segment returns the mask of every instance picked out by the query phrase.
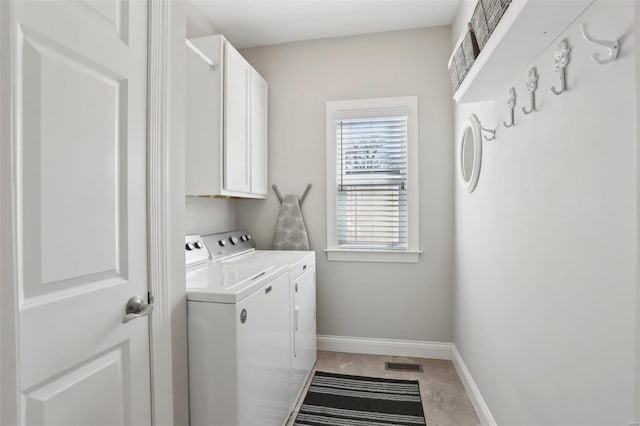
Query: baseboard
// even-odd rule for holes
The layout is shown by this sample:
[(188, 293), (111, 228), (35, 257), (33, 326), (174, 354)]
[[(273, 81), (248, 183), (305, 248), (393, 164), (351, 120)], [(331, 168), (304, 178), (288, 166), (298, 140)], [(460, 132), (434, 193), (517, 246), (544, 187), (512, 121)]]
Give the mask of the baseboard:
[(455, 345), (452, 345), (452, 361), (456, 369), (466, 391), (479, 419), (483, 426), (498, 426), (494, 418), (482, 396), (479, 389), (464, 362)]
[(317, 335), (318, 350), (377, 355), (400, 356), (451, 360), (453, 344), (451, 343), (419, 341), (350, 337), (342, 336)]

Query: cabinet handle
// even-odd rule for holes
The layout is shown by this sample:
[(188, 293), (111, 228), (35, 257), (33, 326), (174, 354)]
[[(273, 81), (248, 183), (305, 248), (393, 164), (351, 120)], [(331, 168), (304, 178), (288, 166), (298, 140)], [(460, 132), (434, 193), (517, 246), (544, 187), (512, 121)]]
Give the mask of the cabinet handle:
[(272, 286), (271, 285), (265, 289), (265, 294), (269, 294), (272, 290)]
[(304, 264), (302, 269), (305, 270), (306, 270), (307, 266), (308, 265)]
[(265, 275), (266, 272), (261, 272), (263, 273), (258, 274), (255, 276), (251, 278), (251, 280), (255, 280), (260, 277), (264, 275)]
[(295, 331), (298, 331), (299, 329), (299, 306), (296, 306), (294, 311), (295, 323)]

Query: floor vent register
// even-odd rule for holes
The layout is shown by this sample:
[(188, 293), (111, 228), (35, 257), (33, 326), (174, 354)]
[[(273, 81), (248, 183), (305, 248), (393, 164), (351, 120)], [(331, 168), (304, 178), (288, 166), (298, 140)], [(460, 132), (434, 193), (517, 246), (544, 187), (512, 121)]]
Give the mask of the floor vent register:
[(385, 369), (391, 371), (417, 372), (423, 372), (422, 366), (420, 364), (412, 363), (385, 362)]

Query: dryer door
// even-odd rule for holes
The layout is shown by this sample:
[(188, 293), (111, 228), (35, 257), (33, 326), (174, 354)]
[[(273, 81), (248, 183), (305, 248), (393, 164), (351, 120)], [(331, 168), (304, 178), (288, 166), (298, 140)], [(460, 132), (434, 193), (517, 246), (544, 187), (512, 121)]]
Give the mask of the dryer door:
[(313, 367), (316, 361), (317, 356), (316, 331), (316, 290), (314, 268), (310, 266), (304, 273), (293, 280), (293, 310), (294, 346), (292, 365), (292, 395), (297, 396), (301, 391), (305, 381)]

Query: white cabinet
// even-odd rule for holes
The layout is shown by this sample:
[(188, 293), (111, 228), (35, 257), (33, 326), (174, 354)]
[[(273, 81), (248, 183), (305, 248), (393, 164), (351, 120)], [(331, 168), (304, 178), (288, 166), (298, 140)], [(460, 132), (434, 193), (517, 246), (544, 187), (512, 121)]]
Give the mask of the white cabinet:
[(268, 106), (268, 84), (260, 75), (222, 35), (191, 39), (187, 44), (187, 68), (186, 165), (186, 196), (220, 196), (254, 198), (266, 198), (268, 191), (268, 132), (267, 128)]
[(292, 347), (291, 370), (291, 383), (292, 405), (295, 404), (312, 369), (317, 359), (316, 316), (316, 294), (315, 269), (312, 262), (307, 259), (298, 270), (302, 274), (296, 274), (295, 269), (291, 273), (290, 283), (293, 302), (292, 307)]
[(250, 148), (251, 156), (251, 192), (258, 194), (268, 194), (268, 84), (259, 73), (252, 69), (251, 76), (251, 144)]
[(230, 191), (251, 193), (250, 123), (251, 91), (251, 66), (236, 50), (225, 42), (224, 67), (224, 85), (223, 106), (224, 133), (223, 152), (224, 157), (223, 176), (223, 189)]

